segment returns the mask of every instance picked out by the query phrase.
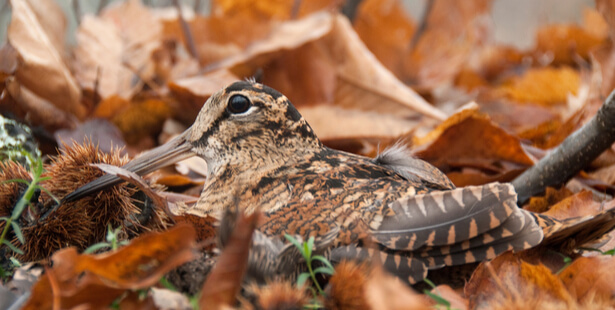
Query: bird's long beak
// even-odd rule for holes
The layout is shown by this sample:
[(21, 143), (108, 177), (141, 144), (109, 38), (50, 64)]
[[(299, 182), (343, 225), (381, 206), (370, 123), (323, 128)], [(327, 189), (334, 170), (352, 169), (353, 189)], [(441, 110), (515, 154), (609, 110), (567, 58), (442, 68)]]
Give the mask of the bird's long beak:
[[(183, 133), (164, 144), (158, 147), (143, 153), (122, 167), (127, 170), (136, 173), (140, 175), (144, 175), (162, 167), (172, 164), (195, 155), (192, 151), (192, 144), (186, 140), (191, 130), (189, 129)], [(62, 202), (68, 202), (77, 200), (83, 197), (119, 183), (123, 181), (119, 177), (112, 175), (105, 175), (79, 188), (62, 199)]]

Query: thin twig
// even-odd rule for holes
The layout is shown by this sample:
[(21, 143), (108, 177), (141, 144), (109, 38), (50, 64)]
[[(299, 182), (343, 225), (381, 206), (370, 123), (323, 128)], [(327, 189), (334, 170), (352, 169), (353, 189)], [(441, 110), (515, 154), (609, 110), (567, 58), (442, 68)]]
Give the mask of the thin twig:
[(352, 24), (354, 21), (358, 8), (362, 1), (363, 0), (347, 0), (341, 9), (341, 13), (347, 17), (350, 21)]
[(420, 23), (411, 40), (409, 48), (410, 51), (414, 49), (418, 42), (421, 37), (426, 30), (427, 28), (429, 17), (433, 9), (434, 4), (435, 0), (428, 0), (426, 4), (426, 6), (423, 12)]
[(291, 20), (295, 20), (298, 16), (299, 10), (301, 6), (302, 2), (302, 0), (293, 0), (293, 4), (291, 8), (290, 17)]
[(544, 157), (536, 164), (515, 179), (512, 183), (518, 195), (518, 204), (522, 206), (530, 197), (543, 193), (547, 187), (560, 186), (566, 182), (587, 166), (604, 151), (610, 147), (615, 141), (615, 90), (613, 90), (595, 116), (581, 128), (566, 138), (559, 146)]
[(159, 85), (154, 81), (148, 78), (145, 78), (141, 73), (139, 69), (132, 66), (129, 62), (123, 60), (122, 65), (128, 69), (140, 79), (146, 85), (152, 89), (155, 93), (160, 94), (160, 85)]
[(72, 7), (73, 13), (75, 17), (77, 24), (80, 24), (81, 22), (81, 10), (79, 0), (72, 0)]
[(198, 60), (200, 59), (196, 47), (193, 37), (190, 30), (189, 26), (185, 20), (183, 14), (179, 0), (172, 0), (178, 12), (178, 16), (179, 20), (186, 43), (189, 51), (192, 57)]
[(98, 7), (96, 11), (96, 14), (99, 15), (100, 15), (100, 14), (102, 10), (103, 9), (107, 6), (108, 2), (108, 0), (100, 0)]

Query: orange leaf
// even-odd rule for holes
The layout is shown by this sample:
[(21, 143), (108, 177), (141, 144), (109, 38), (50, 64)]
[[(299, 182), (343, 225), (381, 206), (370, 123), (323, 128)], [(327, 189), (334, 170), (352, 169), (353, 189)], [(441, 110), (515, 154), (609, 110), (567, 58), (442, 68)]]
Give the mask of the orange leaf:
[(465, 286), (464, 293), (470, 300), (469, 308), (508, 309), (512, 308), (523, 309), (550, 308), (554, 309), (563, 307), (572, 301), (572, 297), (568, 292), (558, 277), (542, 264), (533, 265), (521, 260), (517, 255), (508, 252), (497, 257), (490, 262), (481, 263)]
[(259, 217), (259, 212), (246, 216), (240, 213), (235, 226), (229, 239), (228, 243), (218, 258), (218, 262), (209, 275), (203, 286), (199, 303), (201, 309), (222, 309), (235, 303), (237, 293), (240, 291), (242, 282), (247, 264), (253, 232), (256, 227)]
[(530, 102), (545, 105), (563, 104), (567, 102), (567, 96), (576, 94), (579, 88), (581, 80), (578, 72), (569, 67), (553, 68), (548, 67), (527, 70), (522, 76), (514, 77), (509, 80), (494, 90), (495, 94), (520, 102)]
[(75, 76), (83, 88), (97, 91), (103, 99), (113, 95), (128, 99), (141, 87), (144, 81), (151, 79), (153, 70), (147, 70), (149, 66), (153, 66), (152, 53), (160, 44), (162, 29), (161, 22), (153, 16), (151, 12), (137, 0), (131, 0), (104, 11), (100, 17), (86, 15), (77, 30), (77, 46), (75, 50)]
[(575, 25), (547, 25), (539, 29), (536, 36), (536, 40), (537, 44), (535, 53), (540, 57), (546, 54), (553, 58), (552, 63), (556, 65), (566, 64), (571, 66), (579, 62), (575, 57), (581, 57), (585, 59), (589, 59), (589, 52), (594, 49), (605, 41), (606, 37), (598, 37), (579, 26)]
[(416, 29), (414, 21), (409, 17), (400, 1), (396, 0), (387, 0), (385, 1), (375, 0), (362, 1), (358, 9), (357, 14), (353, 22), (353, 26), (360, 38), (381, 63), (397, 76), (402, 78), (403, 68), (403, 58), (408, 50), (409, 44)]
[(490, 30), (487, 23), (491, 4), (491, 0), (464, 1), (444, 0), (433, 0), (432, 8), (427, 18), (424, 32), (420, 36), (411, 52), (406, 56), (404, 68), (406, 79), (421, 89), (430, 90), (451, 81), (466, 63), (474, 49), (482, 44), (489, 36)]
[[(83, 119), (86, 114), (86, 109), (81, 103), (81, 92), (69, 69), (62, 58), (64, 51), (57, 48), (63, 47), (64, 42), (58, 42), (56, 34), (49, 34), (55, 27), (46, 28), (48, 24), (55, 23), (51, 20), (63, 20), (63, 16), (58, 16), (44, 20), (40, 18), (48, 14), (63, 14), (60, 9), (50, 9), (44, 13), (38, 15), (32, 5), (25, 0), (11, 0), (12, 14), (11, 21), (7, 34), (8, 41), (19, 54), (20, 64), (16, 71), (16, 76), (19, 82), (36, 94), (54, 104), (57, 108)], [(50, 0), (42, 1), (45, 7), (55, 7)], [(40, 6), (41, 2), (35, 5)]]
[[(427, 161), (446, 172), (454, 171), (464, 167), (476, 169), (480, 169), (483, 173), (487, 172), (492, 175), (496, 174), (500, 176), (500, 181), (508, 181), (521, 171), (516, 170), (532, 165), (533, 161), (524, 150), (518, 138), (507, 133), (490, 121), (488, 117), (479, 113), (474, 109), (465, 109), (452, 116), (423, 138), (416, 139), (414, 144), (419, 146), (415, 148), (415, 153), (418, 157)], [(458, 186), (473, 184), (474, 181), (466, 181)]]
[(590, 301), (594, 299), (600, 300), (608, 302), (612, 302), (612, 298), (615, 294), (615, 266), (615, 257), (611, 256), (599, 256), (595, 257), (581, 257), (577, 259), (558, 276), (574, 297), (581, 301)]
[(588, 191), (582, 191), (564, 199), (551, 207), (548, 211), (543, 213), (543, 214), (551, 216), (557, 219), (561, 220), (573, 217), (579, 217), (598, 214), (604, 207), (602, 203), (594, 201), (592, 192)]

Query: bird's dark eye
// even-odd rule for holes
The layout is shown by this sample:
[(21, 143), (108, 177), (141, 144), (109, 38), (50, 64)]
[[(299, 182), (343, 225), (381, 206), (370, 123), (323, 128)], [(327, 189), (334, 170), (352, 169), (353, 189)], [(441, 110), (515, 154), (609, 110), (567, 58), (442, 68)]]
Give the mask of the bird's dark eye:
[(227, 111), (233, 114), (238, 114), (246, 112), (249, 108), (250, 108), (251, 104), (250, 100), (246, 97), (242, 95), (234, 95), (232, 96), (231, 96), (228, 102)]

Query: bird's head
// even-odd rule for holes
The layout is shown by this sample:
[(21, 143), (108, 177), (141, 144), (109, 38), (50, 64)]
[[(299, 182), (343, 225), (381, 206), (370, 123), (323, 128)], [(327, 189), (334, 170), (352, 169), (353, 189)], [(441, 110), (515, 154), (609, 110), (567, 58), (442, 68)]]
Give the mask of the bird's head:
[(277, 91), (264, 85), (247, 81), (233, 83), (210, 97), (201, 110), (191, 128), (187, 130), (185, 138), (191, 146), (191, 151), (206, 160), (210, 169), (215, 168), (221, 164), (246, 165), (270, 164), (270, 161), (289, 160), (289, 156), (299, 155), (304, 152), (320, 148), (321, 144), (311, 128), (287, 98)]
[[(212, 95), (203, 106), (193, 125), (181, 134), (163, 145), (143, 153), (124, 166), (125, 169), (142, 175), (189, 157), (196, 155), (206, 159), (209, 173), (223, 166), (232, 166), (236, 169), (256, 169), (283, 163), (311, 152), (317, 151), (323, 146), (308, 124), (286, 97), (277, 91), (264, 85), (248, 81), (238, 81)], [(110, 185), (120, 182), (118, 177), (109, 175), (105, 176), (83, 186), (63, 199), (69, 201), (90, 194)]]

